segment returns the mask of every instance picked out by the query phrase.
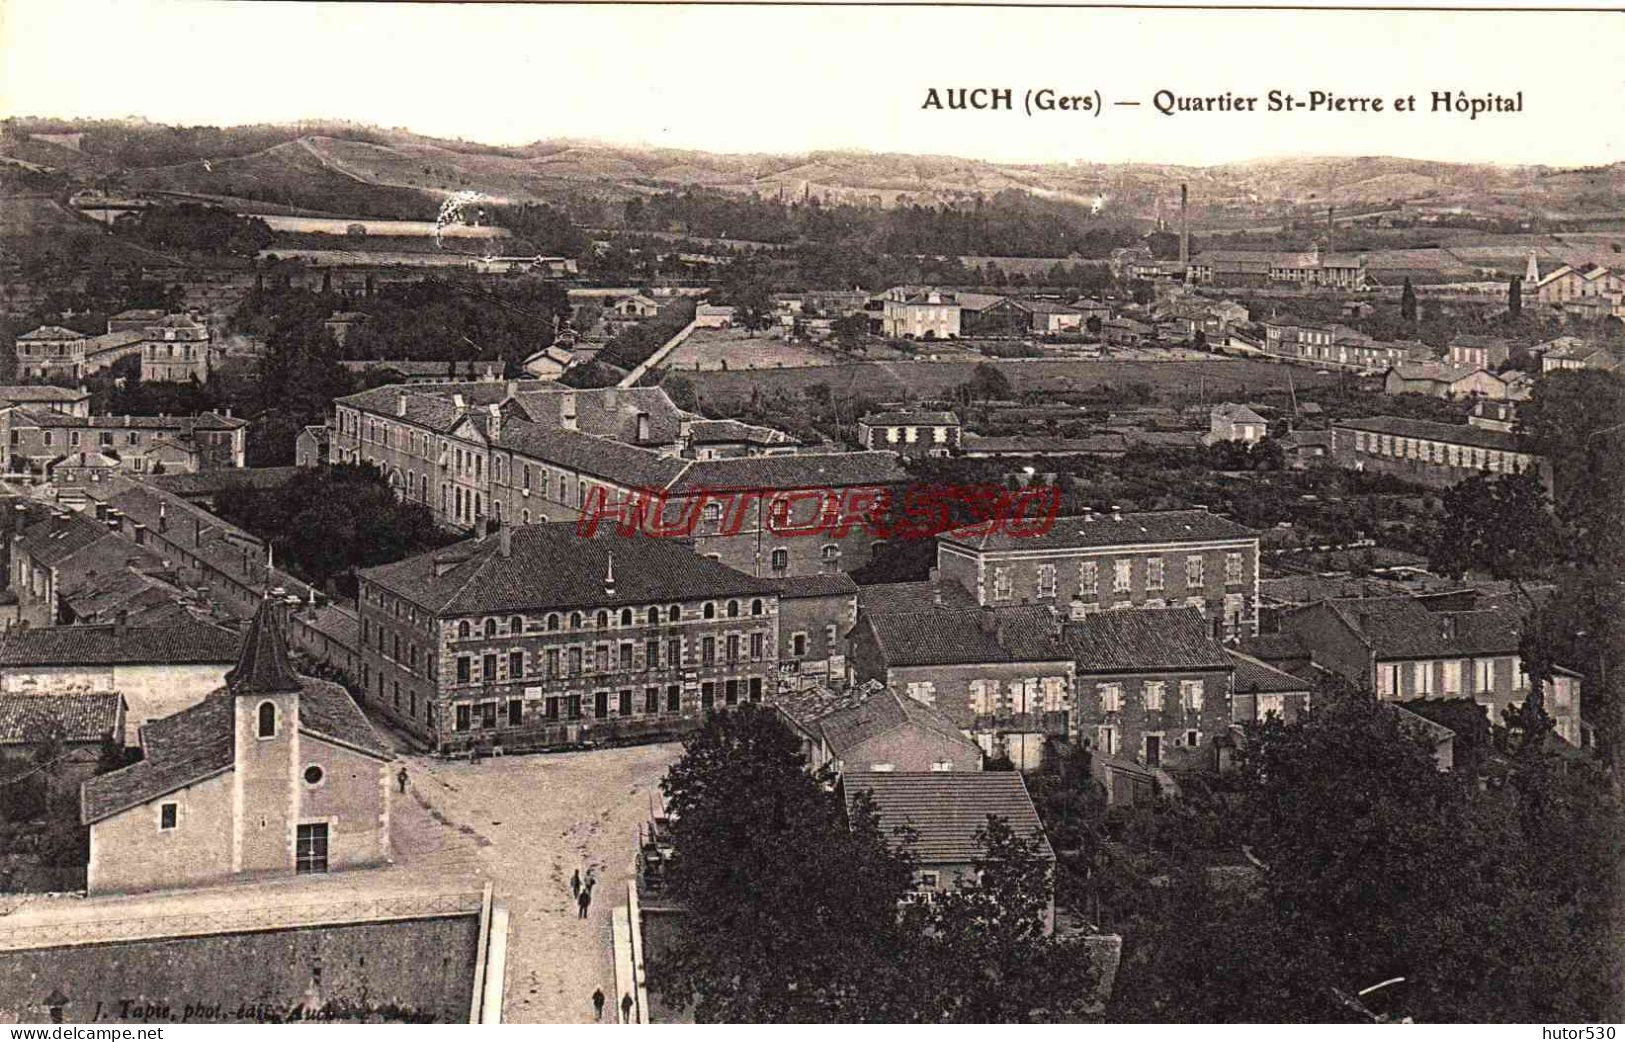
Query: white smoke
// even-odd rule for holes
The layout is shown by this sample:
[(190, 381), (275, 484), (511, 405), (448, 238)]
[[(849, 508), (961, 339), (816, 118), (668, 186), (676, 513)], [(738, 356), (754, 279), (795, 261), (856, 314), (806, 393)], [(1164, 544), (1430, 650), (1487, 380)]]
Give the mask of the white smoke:
[(435, 240), (437, 247), (442, 246), (441, 232), (446, 226), (464, 222), (469, 209), (483, 202), (489, 201), (488, 197), (472, 190), (462, 190), (452, 194), (443, 201), (436, 219)]

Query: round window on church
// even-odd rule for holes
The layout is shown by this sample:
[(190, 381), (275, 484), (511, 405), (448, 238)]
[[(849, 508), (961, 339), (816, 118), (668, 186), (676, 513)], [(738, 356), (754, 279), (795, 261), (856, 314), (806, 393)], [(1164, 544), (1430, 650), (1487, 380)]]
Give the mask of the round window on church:
[(306, 767), (304, 774), (304, 779), (307, 784), (311, 786), (315, 786), (320, 784), (324, 777), (324, 772), (321, 766), (313, 764)]

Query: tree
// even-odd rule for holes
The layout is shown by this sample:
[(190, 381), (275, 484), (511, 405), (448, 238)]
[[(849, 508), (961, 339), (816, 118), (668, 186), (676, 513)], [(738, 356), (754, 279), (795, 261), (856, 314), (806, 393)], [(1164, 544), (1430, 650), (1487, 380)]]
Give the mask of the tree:
[(1401, 320), (1412, 323), (1416, 322), (1418, 317), (1417, 297), (1409, 276), (1403, 280), (1400, 309)]
[(983, 401), (1007, 400), (1013, 397), (1014, 393), (1011, 383), (999, 367), (989, 362), (981, 362), (976, 365), (969, 381), (965, 384), (967, 401), (979, 399)]
[(1508, 318), (1515, 321), (1521, 316), (1522, 306), (1522, 277), (1514, 275), (1510, 278), (1508, 288)]
[(1534, 471), (1509, 474), (1479, 474), (1458, 483), (1446, 490), (1443, 497), (1444, 513), (1429, 554), (1430, 568), (1450, 577), (1460, 577), (1470, 571), (1486, 572), (1495, 578), (1524, 583), (1547, 569), (1555, 561), (1557, 530), (1541, 480)]

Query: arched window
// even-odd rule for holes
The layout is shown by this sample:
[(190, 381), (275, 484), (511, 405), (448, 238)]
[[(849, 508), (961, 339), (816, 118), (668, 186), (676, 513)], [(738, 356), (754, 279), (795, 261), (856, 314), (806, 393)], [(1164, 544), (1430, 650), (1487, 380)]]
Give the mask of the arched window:
[(706, 619), (714, 619), (716, 615), (716, 606), (714, 602), (706, 602), (703, 609), (703, 617)]
[(458, 635), (460, 639), (468, 639), (471, 635), (471, 626), (468, 620), (463, 620), (458, 625)]
[(738, 600), (729, 600), (727, 603), (727, 616), (730, 618), (738, 618), (740, 611), (740, 606)]
[(764, 605), (762, 599), (758, 598), (752, 600), (751, 607), (751, 614), (759, 616), (764, 613)]
[(524, 626), (523, 619), (519, 616), (512, 616), (509, 621), (509, 631), (511, 635), (518, 635), (522, 634)]
[(674, 604), (669, 607), (667, 617), (667, 622), (674, 623), (680, 621), (681, 617), (681, 610), (679, 605)]
[(660, 608), (652, 606), (647, 610), (647, 623), (651, 625), (658, 624), (660, 620)]
[(257, 734), (259, 738), (270, 738), (275, 737), (277, 724), (276, 719), (276, 708), (273, 702), (267, 701), (261, 703), (258, 707)]
[(572, 612), (570, 616), (570, 627), (573, 629), (578, 629), (582, 626), (583, 618), (581, 612)]
[(633, 623), (633, 611), (629, 608), (625, 608), (621, 611), (620, 618), (620, 624), (623, 626), (631, 626)]
[(485, 620), (484, 629), (484, 636), (489, 637), (495, 637), (497, 634), (497, 620), (493, 618), (489, 618)]
[(556, 613), (550, 613), (546, 619), (546, 627), (548, 631), (557, 631), (560, 627), (560, 616)]
[(595, 625), (599, 628), (607, 628), (609, 621), (607, 612), (600, 610), (597, 614), (595, 620)]

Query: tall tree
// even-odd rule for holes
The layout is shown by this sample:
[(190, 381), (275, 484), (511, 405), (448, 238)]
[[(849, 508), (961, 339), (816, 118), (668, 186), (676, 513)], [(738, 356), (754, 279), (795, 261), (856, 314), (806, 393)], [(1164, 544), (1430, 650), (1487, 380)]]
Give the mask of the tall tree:
[(1523, 295), (1522, 288), (1522, 277), (1514, 275), (1509, 279), (1508, 294), (1508, 317), (1515, 321), (1521, 316)]
[(1418, 318), (1417, 297), (1409, 276), (1403, 280), (1400, 308), (1401, 318), (1405, 321), (1414, 323)]

